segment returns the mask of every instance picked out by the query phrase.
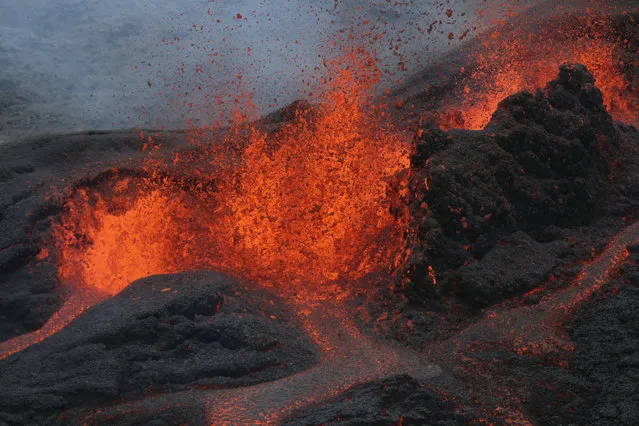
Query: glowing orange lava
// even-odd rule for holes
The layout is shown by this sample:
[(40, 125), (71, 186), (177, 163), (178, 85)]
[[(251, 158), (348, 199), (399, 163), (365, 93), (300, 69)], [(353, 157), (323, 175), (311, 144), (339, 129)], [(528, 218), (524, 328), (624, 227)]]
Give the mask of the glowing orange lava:
[(562, 63), (583, 63), (595, 77), (597, 87), (601, 89), (607, 109), (614, 119), (631, 124), (639, 124), (639, 94), (633, 88), (624, 72), (624, 65), (621, 60), (623, 43), (613, 38), (609, 33), (609, 18), (582, 16), (576, 22), (559, 31), (560, 36), (550, 37), (548, 30), (528, 31), (513, 29), (501, 32), (496, 30), (483, 36), (483, 44), (471, 54), (469, 59), (476, 66), (461, 73), (465, 84), (460, 94), (461, 100), (459, 104), (448, 106), (440, 115), (438, 123), (443, 129), (460, 128), (479, 130), (487, 125), (501, 100), (521, 90), (532, 90), (542, 87), (556, 76), (556, 71)]
[[(144, 276), (200, 268), (220, 269), (267, 284), (304, 283), (316, 286), (340, 278), (358, 278), (370, 272), (396, 267), (403, 258), (404, 239), (408, 218), (402, 210), (390, 212), (394, 197), (401, 197), (400, 173), (408, 168), (409, 145), (403, 136), (384, 123), (386, 115), (382, 107), (368, 106), (368, 97), (377, 75), (369, 56), (353, 54), (332, 63), (336, 70), (332, 81), (326, 81), (316, 109), (296, 112), (294, 119), (272, 136), (252, 124), (246, 132), (230, 132), (231, 138), (244, 137), (244, 141), (224, 140), (228, 146), (245, 146), (238, 166), (212, 178), (217, 183), (215, 192), (201, 192), (194, 188), (184, 189), (165, 179), (143, 179), (115, 182), (104, 192), (81, 190), (69, 202), (63, 220), (56, 230), (60, 254), (59, 273), (63, 281), (89, 287), (112, 296), (133, 281)], [(207, 158), (206, 163), (226, 164), (228, 158)], [(208, 147), (197, 152), (210, 154)], [(210, 140), (209, 144), (219, 146), (218, 141)], [(199, 168), (193, 174), (203, 175)]]
[[(135, 199), (127, 210), (113, 212), (106, 199), (97, 194), (90, 194), (85, 190), (80, 190), (69, 206), (69, 213), (62, 225), (57, 230), (60, 245), (63, 249), (61, 260), (58, 266), (60, 276), (64, 282), (85, 286), (110, 296), (117, 294), (130, 282), (149, 275), (174, 272), (178, 270), (173, 244), (174, 238), (170, 230), (176, 230), (175, 213), (177, 207), (161, 190), (156, 189)], [(116, 194), (119, 203), (127, 195)]]
[[(499, 345), (523, 355), (544, 355), (573, 349), (570, 343), (562, 340), (556, 331), (567, 316), (604, 284), (625, 259), (625, 245), (638, 239), (639, 224), (635, 224), (612, 240), (601, 256), (590, 263), (572, 287), (554, 292), (535, 306), (496, 310), (450, 339), (434, 345), (422, 354), (372, 338), (359, 330), (345, 301), (349, 290), (343, 284), (376, 272), (397, 270), (407, 256), (409, 218), (406, 204), (410, 147), (409, 138), (393, 127), (383, 106), (372, 105), (369, 95), (379, 76), (372, 59), (361, 51), (329, 63), (331, 79), (325, 80), (312, 108), (296, 111), (292, 120), (270, 133), (266, 128), (237, 119), (236, 128), (224, 134), (211, 132), (210, 139), (187, 154), (182, 153), (165, 162), (151, 154), (140, 177), (114, 179), (74, 192), (53, 231), (57, 244), (58, 276), (71, 292), (66, 303), (41, 330), (0, 344), (0, 358), (6, 357), (57, 332), (92, 305), (123, 290), (130, 283), (145, 276), (195, 269), (215, 269), (259, 282), (282, 295), (321, 351), (321, 360), (311, 368), (283, 379), (235, 389), (191, 391), (134, 400), (91, 411), (84, 420), (104, 423), (122, 414), (178, 404), (204, 408), (209, 424), (272, 424), (291, 418), (297, 410), (336, 396), (353, 385), (398, 374), (412, 375), (423, 383), (441, 373), (441, 369), (427, 362), (424, 355), (453, 370), (476, 343)], [(540, 87), (555, 77), (558, 64), (568, 61), (584, 63), (596, 77), (609, 111), (617, 119), (633, 123), (639, 103), (616, 61), (618, 45), (601, 38), (543, 44), (530, 35), (501, 44), (489, 42), (476, 59), (460, 108), (442, 114), (442, 127), (484, 128), (500, 100), (519, 90)], [(528, 424), (521, 402), (506, 394), (504, 407), (498, 407), (513, 423)], [(170, 178), (165, 168), (177, 168), (185, 178)], [(428, 275), (436, 286), (438, 274), (428, 265)]]
[(329, 83), (329, 93), (321, 103), (318, 117), (314, 119), (307, 113), (299, 113), (293, 123), (285, 127), (278, 136), (275, 149), (270, 152), (266, 134), (254, 134), (248, 149), (244, 152), (244, 163), (236, 178), (239, 183), (236, 190), (225, 188), (222, 204), (227, 210), (219, 220), (210, 223), (211, 232), (233, 241), (234, 256), (229, 260), (238, 271), (253, 270), (254, 278), (270, 281), (292, 280), (319, 283), (341, 277), (356, 278), (375, 270), (381, 265), (391, 266), (403, 243), (402, 238), (406, 218), (391, 215), (390, 185), (397, 174), (408, 167), (408, 149), (400, 137), (382, 125), (375, 115), (381, 110), (365, 111), (365, 92), (352, 82), (357, 81), (351, 69), (345, 69), (341, 75)]
[[(332, 80), (323, 82), (326, 90), (318, 97), (318, 107), (297, 111), (293, 119), (271, 136), (254, 125), (237, 124), (245, 129), (228, 132), (221, 143), (212, 139), (195, 151), (218, 156), (204, 159), (205, 168), (221, 171), (207, 178), (215, 182), (215, 190), (204, 190), (197, 184), (184, 188), (184, 183), (160, 177), (158, 157), (151, 156), (147, 166), (150, 178), (116, 179), (93, 190), (80, 190), (70, 199), (60, 224), (55, 229), (59, 252), (58, 272), (63, 282), (111, 297), (133, 281), (147, 275), (194, 269), (217, 269), (248, 278), (279, 291), (295, 312), (304, 328), (322, 351), (322, 361), (312, 369), (310, 382), (306, 375), (276, 382), (249, 389), (249, 402), (243, 390), (214, 393), (215, 405), (204, 399), (210, 424), (226, 424), (231, 419), (250, 421), (268, 417), (269, 423), (316, 399), (332, 395), (356, 383), (399, 372), (427, 378), (440, 372), (409, 350), (387, 347), (360, 334), (343, 302), (350, 290), (342, 284), (373, 272), (394, 270), (404, 262), (408, 214), (399, 199), (406, 196), (409, 164), (409, 139), (386, 124), (387, 116), (382, 106), (370, 106), (368, 96), (378, 76), (369, 57), (359, 53), (331, 63), (337, 69)], [(200, 180), (205, 171), (192, 165), (193, 156), (175, 155), (172, 165), (190, 165), (193, 175)], [(233, 161), (231, 150), (243, 146), (240, 161)]]

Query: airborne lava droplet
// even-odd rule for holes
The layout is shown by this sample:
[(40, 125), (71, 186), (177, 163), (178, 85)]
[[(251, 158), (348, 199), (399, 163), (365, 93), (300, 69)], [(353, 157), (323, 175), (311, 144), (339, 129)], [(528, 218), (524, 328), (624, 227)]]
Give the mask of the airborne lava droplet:
[[(601, 89), (607, 109), (615, 119), (632, 124), (639, 124), (639, 94), (624, 75), (632, 64), (625, 64), (622, 58), (628, 55), (623, 52), (622, 44), (612, 32), (610, 18), (602, 17), (591, 11), (578, 14), (566, 23), (545, 23), (538, 32), (512, 25), (492, 30), (480, 36), (481, 44), (469, 54), (476, 64), (461, 92), (457, 94), (462, 101), (442, 113), (438, 123), (443, 129), (460, 128), (479, 130), (487, 125), (501, 100), (521, 90), (535, 90), (554, 78), (558, 66), (566, 62), (584, 64), (595, 77), (597, 87)], [(563, 35), (560, 39), (552, 35), (552, 31), (558, 31)], [(451, 32), (448, 37), (451, 41), (455, 35)], [(465, 90), (470, 83), (472, 90)]]
[[(148, 179), (124, 190), (117, 188), (108, 197), (94, 191), (80, 191), (67, 205), (67, 214), (56, 230), (60, 253), (59, 273), (63, 280), (115, 294), (132, 281), (151, 274), (169, 273), (190, 268), (217, 268), (265, 283), (302, 283), (316, 285), (340, 278), (355, 279), (373, 271), (388, 269), (404, 256), (407, 213), (390, 213), (388, 207), (395, 196), (391, 186), (406, 185), (397, 176), (409, 166), (410, 140), (382, 121), (383, 110), (367, 106), (369, 92), (379, 76), (370, 58), (358, 52), (327, 64), (334, 69), (332, 80), (323, 82), (325, 90), (319, 97), (319, 107), (314, 110), (297, 110), (293, 120), (272, 137), (254, 125), (244, 125), (238, 117), (237, 130), (221, 142), (229, 151), (219, 150), (220, 142), (212, 140), (198, 151), (200, 158), (180, 159), (180, 163), (199, 161), (223, 169), (230, 163), (231, 147), (244, 145), (242, 159), (232, 168), (208, 178), (216, 181), (216, 192), (180, 191), (173, 181)], [(155, 165), (149, 164), (149, 174), (156, 175)], [(195, 170), (200, 177), (211, 171)]]

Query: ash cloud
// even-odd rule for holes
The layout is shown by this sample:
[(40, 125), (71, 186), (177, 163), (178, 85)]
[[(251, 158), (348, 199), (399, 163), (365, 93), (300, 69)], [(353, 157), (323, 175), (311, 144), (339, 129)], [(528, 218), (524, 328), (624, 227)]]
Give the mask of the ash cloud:
[(138, 127), (182, 128), (190, 117), (203, 124), (228, 112), (229, 103), (221, 106), (214, 102), (217, 95), (227, 94), (237, 83), (236, 76), (243, 75), (243, 88), (254, 93), (257, 107), (263, 114), (306, 95), (308, 76), (322, 68), (322, 59), (333, 54), (325, 41), (341, 31), (352, 28), (384, 34), (376, 44), (386, 75), (385, 85), (392, 85), (484, 29), (502, 13), (524, 9), (540, 1), (514, 2), (492, 15), (478, 12), (487, 8), (487, 3), (475, 1), (347, 1), (337, 0), (241, 1), (115, 0), (107, 2), (92, 0), (4, 0), (0, 11), (0, 142), (16, 137), (39, 133)]

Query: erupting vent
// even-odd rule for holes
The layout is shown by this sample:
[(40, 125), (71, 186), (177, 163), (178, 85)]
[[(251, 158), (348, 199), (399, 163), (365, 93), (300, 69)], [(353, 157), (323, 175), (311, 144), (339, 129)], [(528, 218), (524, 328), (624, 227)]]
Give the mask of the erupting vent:
[(531, 28), (522, 29), (506, 24), (482, 37), (480, 46), (468, 54), (469, 69), (462, 69), (461, 79), (464, 83), (458, 93), (460, 100), (443, 111), (437, 121), (443, 129), (462, 128), (477, 130), (484, 129), (501, 100), (521, 90), (534, 90), (542, 87), (556, 75), (557, 68), (563, 63), (580, 63), (585, 65), (596, 79), (597, 85), (602, 91), (607, 108), (614, 119), (628, 123), (638, 124), (639, 94), (637, 87), (632, 85), (628, 76), (637, 65), (636, 58), (626, 52), (632, 49), (629, 41), (613, 33), (611, 18), (600, 16), (593, 11), (559, 22), (541, 21)]
[(60, 251), (59, 273), (64, 282), (95, 288), (110, 295), (116, 294), (132, 281), (148, 275), (194, 269), (220, 269), (267, 284), (307, 283), (315, 286), (340, 278), (354, 279), (371, 272), (397, 268), (403, 260), (408, 219), (399, 197), (406, 196), (409, 140), (389, 125), (383, 107), (367, 107), (369, 92), (377, 77), (371, 59), (354, 54), (332, 64), (335, 69), (334, 78), (326, 83), (317, 108), (296, 111), (294, 119), (275, 135), (269, 135), (255, 126), (236, 123), (245, 130), (225, 137), (224, 148), (246, 144), (240, 161), (229, 161), (234, 153), (217, 150), (221, 144), (208, 140), (215, 148), (202, 148), (173, 159), (173, 166), (187, 168), (195, 160), (218, 173), (196, 169), (193, 174), (214, 184), (215, 190), (194, 184), (185, 192), (175, 180), (158, 178), (157, 169), (148, 166), (151, 178), (118, 180), (102, 193), (82, 190), (67, 204), (68, 212), (55, 232)]

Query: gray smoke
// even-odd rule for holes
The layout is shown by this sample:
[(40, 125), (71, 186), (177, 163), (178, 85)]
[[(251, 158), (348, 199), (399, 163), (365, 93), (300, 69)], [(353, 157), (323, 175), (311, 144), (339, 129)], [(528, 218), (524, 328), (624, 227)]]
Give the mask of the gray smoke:
[[(489, 8), (486, 1), (287, 0), (3, 0), (0, 6), (0, 140), (30, 134), (100, 129), (150, 127), (181, 128), (189, 118), (203, 124), (229, 112), (229, 102), (219, 105), (216, 98), (232, 92), (241, 74), (243, 87), (253, 91), (258, 110), (265, 113), (306, 95), (310, 74), (321, 72), (323, 60), (340, 48), (330, 48), (326, 41), (342, 30), (357, 28), (383, 34), (375, 43), (385, 70), (385, 84), (392, 85), (486, 28), (496, 16), (480, 14), (480, 10)], [(508, 8), (492, 7), (496, 14), (536, 3), (510, 0)]]

